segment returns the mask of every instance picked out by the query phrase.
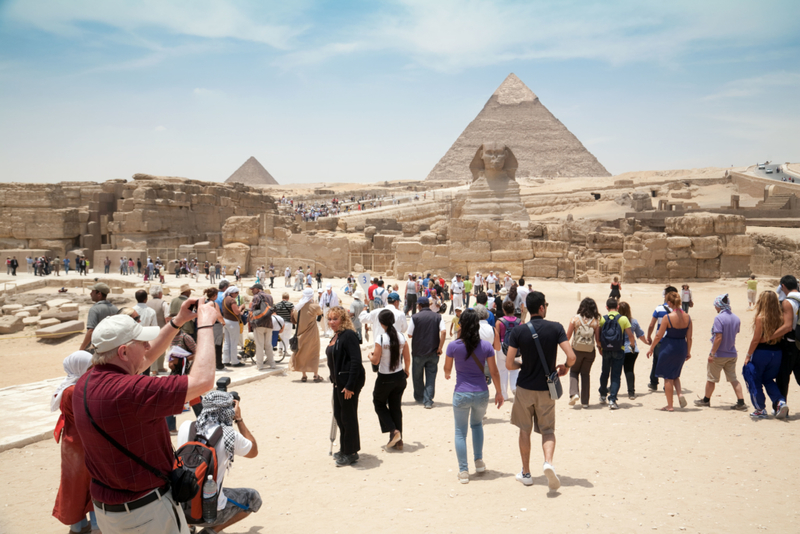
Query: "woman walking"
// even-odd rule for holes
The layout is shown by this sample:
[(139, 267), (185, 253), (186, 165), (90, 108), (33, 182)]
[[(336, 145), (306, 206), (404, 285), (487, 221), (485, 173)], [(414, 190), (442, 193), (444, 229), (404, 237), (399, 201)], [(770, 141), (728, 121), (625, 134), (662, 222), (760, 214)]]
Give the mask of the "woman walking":
[(782, 352), (780, 338), (767, 342), (777, 329), (783, 325), (783, 318), (777, 293), (770, 291), (763, 291), (758, 299), (753, 327), (753, 336), (747, 352), (742, 373), (748, 388), (755, 411), (751, 413), (751, 417), (761, 419), (768, 416), (765, 404), (764, 387), (773, 402), (777, 404), (776, 417), (782, 419), (787, 417), (789, 410), (784, 397), (775, 381), (781, 366)]
[(448, 345), (444, 367), (445, 378), (449, 381), (454, 363), (456, 368), (456, 385), (453, 396), (453, 406), (455, 425), (455, 446), (459, 469), (458, 479), (463, 484), (467, 484), (469, 479), (466, 438), (469, 427), (472, 431), (473, 455), (476, 472), (484, 472), (486, 468), (483, 458), (483, 445), (484, 439), (483, 420), (488, 404), (489, 394), (484, 372), (487, 365), (495, 388), (495, 403), (498, 409), (502, 406), (504, 401), (500, 386), (499, 375), (491, 343), (481, 339), (478, 312), (469, 308), (461, 314), (461, 337)]
[(312, 371), (314, 382), (321, 382), (322, 378), (318, 375), (320, 346), (319, 331), (317, 324), (317, 317), (323, 315), (323, 311), (317, 303), (313, 301), (314, 291), (310, 288), (305, 288), (301, 299), (292, 311), (292, 319), (297, 326), (296, 332), (298, 349), (293, 353), (290, 364), (290, 370), (302, 373), (301, 382), (307, 382), (307, 373)]
[[(84, 351), (77, 351), (66, 358), (62, 364), (67, 375), (51, 399), (51, 411), (62, 410), (54, 431), (55, 440), (61, 444), (61, 479), (52, 515), (62, 523), (70, 526), (70, 532), (86, 534), (97, 528), (90, 492), (91, 477), (85, 465), (82, 442), (75, 426), (72, 402), (74, 387), (78, 380), (92, 365), (92, 355)], [(90, 522), (85, 518), (89, 512)]]
[[(568, 323), (567, 338), (572, 340), (571, 344), (576, 357), (576, 362), (570, 369), (570, 399), (569, 403), (572, 407), (580, 401), (582, 408), (588, 408), (590, 395), (590, 370), (596, 357), (595, 347), (598, 340), (599, 320), (600, 316), (595, 300), (587, 297), (582, 300), (577, 311), (577, 315)], [(579, 382), (580, 384), (580, 396), (579, 393)]]
[(613, 298), (619, 300), (621, 297), (621, 284), (618, 276), (614, 276), (611, 285), (611, 291), (608, 298)]
[(693, 306), (692, 293), (690, 289), (688, 284), (683, 284), (681, 292), (681, 305), (684, 312), (688, 313), (689, 308)]
[(390, 310), (382, 310), (378, 316), (378, 320), (383, 329), (383, 333), (376, 336), (374, 349), (369, 358), (372, 364), (379, 366), (373, 393), (373, 404), (381, 426), (381, 431), (389, 434), (389, 440), (384, 449), (403, 450), (402, 433), (402, 415), (401, 402), (403, 393), (406, 388), (410, 367), (410, 352), (404, 336), (396, 331), (394, 324), (395, 320), (394, 315)]
[(239, 295), (239, 290), (237, 286), (229, 286), (225, 291), (222, 303), (222, 313), (224, 320), (224, 336), (222, 360), (223, 365), (235, 367), (244, 367), (244, 363), (240, 362), (238, 358), (238, 341), (240, 337), (241, 311), (237, 303), (237, 298)]
[[(623, 366), (628, 391), (629, 399), (634, 401), (635, 397), (635, 385), (634, 366), (639, 353), (638, 346), (635, 342), (632, 347), (628, 337), (624, 335), (625, 351), (625, 358)], [(632, 317), (630, 305), (622, 300), (619, 304), (619, 310), (620, 314), (629, 320), (634, 337), (647, 344), (647, 341), (644, 332), (637, 320)]]
[(365, 373), (358, 339), (347, 312), (340, 305), (330, 309), (327, 316), (328, 326), (335, 333), (326, 349), (327, 361), (333, 387), (333, 410), (340, 434), (340, 450), (333, 455), (337, 467), (348, 466), (359, 460), (360, 440), (357, 410), (359, 394), (365, 383)]
[(664, 388), (667, 404), (662, 410), (673, 412), (673, 386), (678, 397), (680, 407), (685, 409), (687, 402), (682, 394), (680, 376), (684, 363), (691, 358), (692, 334), (692, 325), (691, 318), (681, 309), (681, 297), (675, 292), (666, 293), (667, 303), (673, 311), (665, 316), (649, 350), (647, 354), (648, 358), (652, 357), (654, 347), (661, 343), (656, 370), (656, 377), (664, 378), (665, 384)]
[[(497, 366), (499, 371), (500, 385), (500, 390), (506, 402), (509, 398), (507, 394), (509, 384), (512, 393), (516, 393), (516, 384), (519, 370), (509, 371), (506, 367), (506, 358), (507, 346), (506, 339), (511, 331), (517, 326), (521, 324), (521, 320), (514, 315), (515, 307), (512, 301), (506, 300), (503, 304), (503, 316), (496, 321), (494, 331), (495, 335), (493, 345), (495, 352)], [(485, 310), (482, 305), (475, 305), (480, 307)]]

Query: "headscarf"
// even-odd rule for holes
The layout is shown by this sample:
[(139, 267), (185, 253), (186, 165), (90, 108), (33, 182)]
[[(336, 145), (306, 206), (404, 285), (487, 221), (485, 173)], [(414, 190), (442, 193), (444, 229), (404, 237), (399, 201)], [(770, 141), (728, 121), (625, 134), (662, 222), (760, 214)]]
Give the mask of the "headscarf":
[(67, 375), (64, 381), (59, 385), (51, 399), (51, 412), (55, 412), (59, 409), (63, 393), (67, 388), (75, 385), (79, 379), (88, 369), (91, 365), (92, 361), (92, 355), (85, 351), (79, 350), (66, 357), (63, 362), (63, 367)]
[(303, 290), (301, 299), (298, 303), (296, 307), (298, 314), (302, 308), (309, 302), (313, 301), (314, 292), (312, 288), (307, 288)]
[(224, 445), (229, 459), (229, 468), (232, 464), (234, 459), (234, 450), (236, 437), (235, 432), (232, 427), (235, 416), (234, 400), (231, 394), (225, 391), (213, 390), (203, 397), (203, 408), (201, 414), (197, 419), (196, 426), (197, 433), (209, 438), (211, 434), (210, 429), (217, 425), (221, 426), (223, 430)]
[(239, 290), (237, 286), (233, 285), (231, 285), (225, 290), (224, 297), (228, 297), (229, 296), (233, 293), (239, 293)]
[[(726, 310), (731, 312), (731, 307), (730, 302), (728, 298), (728, 293), (716, 297), (714, 302), (714, 306), (721, 309), (722, 311)], [(724, 302), (725, 299), (728, 302)]]

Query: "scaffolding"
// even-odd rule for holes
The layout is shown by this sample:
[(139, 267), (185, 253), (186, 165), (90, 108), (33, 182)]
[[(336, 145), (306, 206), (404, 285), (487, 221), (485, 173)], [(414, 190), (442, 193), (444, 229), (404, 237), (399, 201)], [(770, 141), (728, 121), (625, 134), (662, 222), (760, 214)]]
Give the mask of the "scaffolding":
[(395, 262), (395, 254), (392, 252), (349, 252), (349, 259), (348, 270), (352, 273), (356, 264), (360, 264), (366, 272), (373, 273), (382, 273), (393, 269)]

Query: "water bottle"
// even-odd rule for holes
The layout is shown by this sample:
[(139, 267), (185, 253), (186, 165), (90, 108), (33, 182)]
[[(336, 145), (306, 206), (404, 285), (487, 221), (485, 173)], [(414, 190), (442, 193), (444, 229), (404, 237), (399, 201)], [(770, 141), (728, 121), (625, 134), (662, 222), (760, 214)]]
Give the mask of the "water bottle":
[(202, 490), (202, 509), (203, 521), (206, 523), (212, 523), (216, 521), (217, 513), (217, 486), (213, 479), (213, 475), (208, 475), (207, 480), (204, 482)]

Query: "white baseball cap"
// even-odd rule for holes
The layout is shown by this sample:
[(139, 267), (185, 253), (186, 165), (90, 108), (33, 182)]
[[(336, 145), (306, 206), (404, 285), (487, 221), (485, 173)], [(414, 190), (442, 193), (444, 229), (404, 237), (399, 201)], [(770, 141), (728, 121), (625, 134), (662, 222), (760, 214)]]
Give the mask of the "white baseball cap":
[(116, 315), (105, 318), (101, 321), (93, 331), (92, 336), (92, 343), (95, 347), (97, 352), (101, 353), (109, 351), (132, 341), (153, 341), (158, 335), (160, 330), (158, 326), (143, 327), (131, 317), (127, 315)]

